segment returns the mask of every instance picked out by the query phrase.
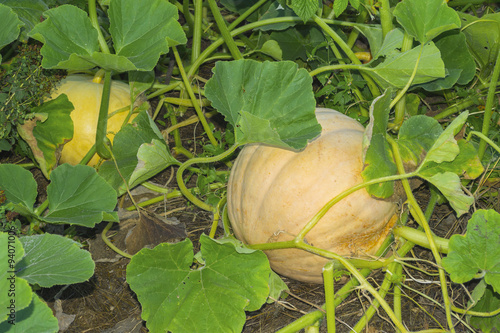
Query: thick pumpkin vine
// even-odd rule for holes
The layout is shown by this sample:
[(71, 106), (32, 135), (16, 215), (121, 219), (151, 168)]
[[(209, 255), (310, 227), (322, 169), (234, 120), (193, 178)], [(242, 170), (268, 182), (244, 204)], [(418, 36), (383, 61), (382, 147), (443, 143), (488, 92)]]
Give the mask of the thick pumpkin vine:
[[(484, 45), (500, 45), (500, 35), (485, 40), (482, 20), (458, 13), (440, 0), (404, 0), (391, 9), (389, 1), (380, 1), (380, 26), (337, 20), (347, 1), (335, 1), (335, 9), (324, 13), (316, 1), (273, 2), (253, 1), (241, 8), (232, 1), (220, 1), (239, 16), (227, 26), (215, 1), (207, 0), (220, 36), (201, 52), (202, 30), (213, 32), (203, 16), (203, 1), (195, 0), (193, 16), (188, 2), (111, 0), (106, 5), (109, 30), (100, 26), (95, 0), (88, 0), (88, 13), (70, 4), (43, 11), (44, 21), (35, 25), (26, 35), (43, 43), (43, 67), (89, 71), (98, 67), (105, 76), (94, 148), (105, 160), (97, 171), (85, 166), (57, 165), (56, 153), (73, 135), (70, 116), (72, 105), (64, 96), (34, 109), (35, 122), (19, 129), (32, 148), (37, 163), (50, 181), (47, 201), (35, 209), (36, 185), (30, 173), (14, 165), (0, 165), (0, 185), (10, 208), (28, 218), (35, 233), (45, 223), (63, 223), (91, 227), (102, 221), (119, 222), (114, 209), (117, 196), (140, 184), (156, 188), (145, 181), (171, 165), (179, 165), (176, 176), (181, 193), (195, 205), (215, 214), (211, 234), (200, 238), (201, 250), (195, 254), (190, 239), (174, 244), (163, 243), (153, 249), (143, 249), (133, 256), (127, 270), (127, 281), (142, 305), (142, 317), (150, 331), (241, 331), (245, 321), (245, 311), (257, 311), (270, 297), (277, 298), (286, 287), (272, 269), (264, 253), (292, 247), (328, 259), (324, 271), (326, 319), (329, 332), (335, 332), (335, 308), (357, 284), (376, 299), (353, 329), (360, 332), (381, 305), (399, 332), (407, 331), (401, 317), (402, 260), (415, 244), (430, 248), (438, 266), (448, 330), (454, 331), (453, 317), (468, 313), (482, 327), (481, 317), (499, 315), (483, 304), (499, 293), (497, 244), (491, 240), (499, 236), (500, 215), (492, 210), (478, 210), (470, 219), (466, 235), (444, 239), (434, 236), (427, 222), (440, 192), (459, 216), (468, 212), (475, 199), (462, 189), (462, 180), (481, 176), (486, 144), (500, 153), (500, 147), (488, 136), (495, 91), (500, 70), (499, 54), (484, 53)], [(367, 91), (352, 88), (357, 97), (372, 96), (367, 110), (361, 105), (359, 112), (368, 122), (364, 134), (362, 182), (331, 198), (308, 220), (292, 240), (244, 245), (232, 236), (230, 223), (224, 210), (224, 198), (214, 204), (201, 200), (186, 187), (184, 171), (201, 172), (192, 166), (229, 160), (240, 146), (262, 144), (300, 152), (322, 132), (315, 116), (316, 102), (312, 87), (313, 77), (327, 88), (330, 72), (339, 70), (364, 77)], [(393, 255), (384, 257), (392, 238), (388, 238), (376, 253), (377, 260), (350, 259), (307, 242), (307, 236), (334, 206), (353, 193), (364, 190), (380, 200), (394, 196), (396, 183), (401, 184), (407, 199), (404, 207), (419, 225), (419, 230), (404, 226), (408, 214), (404, 212), (392, 233), (399, 243)], [(176, 150), (191, 158), (182, 164), (173, 157), (152, 118), (145, 109), (115, 135), (112, 146), (106, 141), (109, 94), (112, 74), (127, 72), (131, 89), (130, 113), (137, 112), (138, 97), (153, 86), (152, 98), (180, 88), (179, 105), (194, 107), (213, 149), (222, 153), (207, 157), (191, 157), (175, 135)], [(85, 281), (93, 271), (93, 262), (75, 243), (52, 234), (16, 238), (16, 283), (22, 287), (17, 310), (43, 315), (50, 332), (58, 329), (47, 306), (30, 289), (30, 283), (43, 287)], [(466, 139), (456, 137), (468, 121), (469, 112), (462, 112), (444, 129), (434, 118), (410, 113), (411, 88), (437, 92), (472, 81), (477, 63), (485, 83), (479, 88), (488, 90), (481, 132), (469, 130)], [(293, 37), (294, 28), (314, 26), (325, 46), (305, 55), (322, 60), (309, 71), (290, 61), (283, 61), (286, 45), (278, 41)], [(224, 116), (234, 130), (234, 144), (227, 148), (215, 137), (201, 109), (197, 94)], [(473, 295), (478, 307), (473, 310), (455, 308), (448, 297), (448, 280), (458, 283), (481, 279)], [(170, 48), (182, 80), (167, 85), (154, 84), (151, 72)], [(203, 91), (191, 84), (199, 68), (224, 43), (235, 61), (218, 61)], [(0, 3), (5, 33), (0, 48), (18, 38), (23, 23), (12, 8)], [(424, 214), (414, 196), (408, 179), (419, 178), (432, 185), (431, 203)], [(193, 40), (190, 66), (186, 70), (177, 46), (186, 43), (186, 35), (178, 21), (178, 9), (182, 9)], [(33, 253), (52, 252), (54, 242), (68, 253), (68, 264), (50, 261), (45, 266), (34, 262)], [(242, 34), (275, 30), (275, 39), (265, 41), (256, 51), (242, 54), (238, 35), (247, 47), (254, 42)], [(279, 331), (292, 332), (314, 325), (325, 316), (324, 312), (316, 310)], [(373, 60), (363, 65), (352, 49), (359, 32), (368, 40)], [(387, 273), (379, 291), (365, 279), (371, 269), (385, 268)], [(337, 292), (333, 290), (334, 271), (347, 271), (354, 278)], [(28, 315), (20, 323), (26, 328), (40, 330), (40, 323)], [(63, 281), (42, 277), (56, 268), (69, 277)], [(8, 332), (6, 304), (2, 303), (0, 330)], [(224, 237), (213, 239), (220, 218), (226, 228)], [(267, 12), (256, 20), (240, 25), (267, 4)], [(394, 307), (384, 300), (391, 285), (394, 289)], [(338, 26), (354, 28), (348, 38), (341, 37)], [(99, 205), (86, 200), (93, 191), (100, 193)], [(445, 110), (435, 118), (444, 118), (456, 111), (457, 106)], [(484, 23), (498, 27), (498, 16), (491, 16)], [(335, 64), (326, 63), (320, 52), (338, 60)], [(11, 242), (10, 235), (0, 233), (0, 244)], [(269, 61), (248, 60), (257, 52)], [(480, 137), (479, 155), (471, 137)], [(453, 48), (461, 49), (462, 57), (457, 61)], [(86, 164), (94, 153), (92, 149), (81, 162)], [(60, 119), (59, 126), (67, 130), (55, 130), (54, 119)], [(69, 187), (75, 189), (69, 197), (62, 194)], [(463, 101), (462, 108), (472, 105), (472, 99)], [(370, 10), (368, 0), (362, 17)], [(71, 264), (82, 266), (80, 273)], [(349, 1), (355, 7), (360, 2)]]

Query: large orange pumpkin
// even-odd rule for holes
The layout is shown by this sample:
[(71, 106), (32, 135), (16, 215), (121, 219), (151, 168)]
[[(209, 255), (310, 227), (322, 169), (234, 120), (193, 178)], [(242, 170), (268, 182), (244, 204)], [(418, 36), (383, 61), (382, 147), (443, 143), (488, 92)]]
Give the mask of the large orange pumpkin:
[[(232, 169), (228, 185), (228, 211), (231, 224), (236, 237), (248, 244), (254, 244), (292, 240), (309, 220), (330, 200), (345, 190), (363, 182), (361, 174), (363, 169), (362, 146), (364, 127), (352, 118), (331, 109), (316, 109), (317, 120), (323, 127), (320, 137), (310, 142), (304, 150), (297, 152), (260, 144), (249, 144), (244, 147), (237, 158)], [(365, 256), (375, 253), (396, 221), (395, 215), (398, 204), (373, 198), (364, 189), (351, 194), (332, 207), (328, 212), (306, 236), (305, 240), (308, 244), (346, 256)], [(328, 259), (297, 249), (280, 249), (266, 251), (272, 268), (278, 273), (294, 279), (307, 282), (322, 283), (322, 269)]]

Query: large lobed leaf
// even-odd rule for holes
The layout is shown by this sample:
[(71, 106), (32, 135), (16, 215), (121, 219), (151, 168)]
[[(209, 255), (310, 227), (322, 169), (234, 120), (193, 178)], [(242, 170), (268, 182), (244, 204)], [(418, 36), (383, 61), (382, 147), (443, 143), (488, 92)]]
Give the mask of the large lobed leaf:
[(42, 65), (46, 68), (55, 68), (79, 70), (92, 68), (98, 66), (102, 68), (119, 72), (136, 70), (149, 71), (153, 69), (157, 63), (160, 55), (168, 52), (168, 47), (186, 42), (186, 37), (178, 21), (178, 15), (176, 7), (167, 1), (157, 0), (145, 0), (140, 2), (133, 0), (112, 0), (109, 6), (110, 33), (114, 44), (115, 54), (104, 53), (100, 51), (97, 31), (92, 25), (87, 15), (83, 10), (71, 5), (62, 5), (44, 12), (45, 20), (34, 27), (29, 36), (44, 43), (41, 52), (43, 57)]
[[(12, 9), (0, 3), (0, 16), (2, 19), (0, 22), (0, 49), (18, 38), (23, 23)], [(2, 59), (0, 54), (0, 61)]]
[(408, 33), (422, 43), (427, 43), (435, 37), (444, 32), (453, 29), (458, 29), (461, 23), (457, 13), (442, 0), (405, 0), (397, 4), (394, 10), (394, 15), (398, 21), (405, 29)]
[(259, 143), (264, 143), (285, 148), (300, 149), (304, 148), (307, 142), (320, 134), (321, 128), (315, 117), (315, 101), (312, 89), (312, 79), (306, 70), (298, 68), (297, 64), (288, 61), (280, 62), (265, 62), (261, 63), (251, 60), (240, 60), (229, 62), (218, 62), (214, 70), (214, 76), (206, 83), (205, 92), (207, 97), (215, 108), (225, 116), (226, 120), (235, 127), (236, 144)]
[(143, 249), (134, 256), (127, 268), (127, 281), (132, 289), (137, 295), (143, 309), (142, 316), (150, 330), (156, 332), (169, 331), (173, 333), (182, 332), (240, 332), (245, 322), (245, 311), (253, 311), (259, 309), (265, 302), (269, 293), (268, 281), (271, 271), (267, 258), (263, 252), (239, 253), (233, 244), (222, 244), (204, 235), (200, 238), (202, 267), (191, 269), (194, 259), (193, 246), (189, 238), (177, 244), (162, 243), (153, 249)]
[(33, 213), (33, 207), (35, 203), (37, 195), (37, 184), (30, 172), (20, 166), (12, 164), (0, 164), (0, 190), (4, 191), (8, 201), (14, 204), (15, 211), (24, 215), (29, 215)]
[[(81, 249), (81, 244), (63, 236), (46, 233), (42, 235), (25, 236), (20, 238), (22, 244), (25, 251), (23, 258), (16, 265), (17, 276), (25, 279), (31, 284), (37, 284), (42, 287), (51, 287), (55, 285), (63, 285), (83, 282), (89, 279), (93, 275), (94, 271), (95, 265), (91, 257), (90, 252)], [(64, 252), (64, 256), (60, 255)]]
[[(43, 12), (48, 9), (48, 7), (44, 0), (0, 0), (0, 4), (10, 7), (20, 21), (23, 28), (19, 37), (19, 30), (14, 38), (14, 39), (18, 38), (24, 42), (28, 42), (27, 33), (39, 22)], [(4, 25), (0, 30), (0, 34), (4, 34), (8, 32), (5, 28), (11, 19), (10, 14), (6, 15), (4, 11), (0, 16), (3, 19), (0, 25)], [(1, 41), (0, 45), (3, 45)]]
[(392, 54), (374, 68), (366, 68), (373, 74), (375, 78), (382, 87), (393, 87), (401, 89), (407, 84), (410, 79), (418, 60), (418, 66), (415, 77), (413, 78), (412, 85), (425, 83), (436, 79), (445, 77), (445, 68), (439, 49), (431, 42), (423, 46), (418, 46), (406, 52)]
[(114, 209), (117, 203), (116, 191), (101, 177), (96, 172), (92, 167), (80, 165), (72, 166), (68, 164), (62, 164), (52, 172), (51, 183), (47, 188), (47, 192), (49, 204), (49, 211), (48, 215), (44, 216), (43, 220), (50, 223), (61, 223), (74, 224), (94, 228), (95, 224), (107, 219), (117, 221), (118, 217)]
[(498, 245), (500, 241), (500, 214), (492, 209), (487, 210), (479, 210), (474, 213), (468, 223), (467, 227), (467, 231), (465, 235), (453, 235), (450, 239), (448, 256), (443, 259), (442, 263), (445, 270), (449, 273), (451, 280), (457, 283), (464, 283), (470, 281), (479, 273), (483, 276), (486, 283), (492, 286), (495, 292), (500, 293), (500, 248)]

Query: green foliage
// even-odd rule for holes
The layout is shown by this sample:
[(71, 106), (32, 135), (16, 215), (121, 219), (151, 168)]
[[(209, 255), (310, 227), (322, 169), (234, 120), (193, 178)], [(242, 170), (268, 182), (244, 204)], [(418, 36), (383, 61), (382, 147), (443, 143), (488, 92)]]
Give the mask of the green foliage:
[(84, 11), (72, 5), (63, 5), (44, 12), (45, 20), (34, 27), (30, 32), (29, 36), (44, 43), (41, 52), (44, 57), (42, 64), (45, 68), (57, 68), (75, 70), (90, 69), (97, 66), (109, 70), (120, 72), (137, 70), (146, 71), (152, 70), (158, 61), (161, 54), (166, 53), (169, 47), (186, 42), (186, 38), (178, 21), (178, 15), (176, 7), (168, 2), (159, 0), (149, 0), (139, 3), (132, 0), (117, 0), (110, 3), (109, 10), (110, 32), (113, 42), (115, 54), (111, 54), (100, 49), (97, 31)]
[(58, 73), (41, 68), (41, 64), (42, 58), (39, 52), (39, 46), (35, 45), (23, 45), (19, 46), (18, 55), (13, 58), (8, 65), (4, 66), (5, 70), (0, 73), (0, 150), (9, 150), (19, 141), (19, 135), (16, 127), (22, 125), (27, 121), (35, 117), (32, 109), (40, 105), (49, 96), (49, 92), (59, 79)]
[(17, 128), (19, 134), (30, 147), (34, 157), (46, 177), (50, 178), (51, 171), (56, 167), (64, 144), (73, 138), (73, 122), (70, 115), (74, 108), (72, 103), (68, 100), (67, 96), (63, 94), (52, 100), (46, 102), (32, 109), (32, 119), (26, 120), (23, 125), (19, 124)]
[(469, 49), (480, 69), (480, 74), (481, 78), (485, 79), (491, 75), (500, 47), (500, 13), (490, 14), (486, 14), (480, 18), (464, 13), (460, 13), (461, 22), (464, 35), (465, 35)]
[(195, 263), (196, 267), (192, 268), (194, 259), (193, 246), (189, 239), (175, 244), (162, 243), (153, 249), (143, 249), (134, 256), (127, 268), (127, 282), (137, 294), (142, 306), (142, 317), (151, 331), (192, 332), (220, 332), (241, 331), (245, 321), (245, 312), (259, 309), (265, 302), (269, 293), (268, 279), (271, 273), (267, 259), (263, 252), (255, 251), (240, 254), (235, 246), (227, 243), (222, 244), (203, 235), (200, 239), (202, 263)]
[(424, 1), (418, 0), (404, 0), (396, 5), (394, 11), (394, 15), (400, 24), (405, 28), (406, 32), (417, 39), (420, 43), (424, 44), (430, 41), (442, 33), (446, 31), (459, 28), (461, 24), (460, 20), (456, 11), (449, 7), (444, 1), (438, 0), (428, 0)]
[[(490, 313), (496, 311), (500, 308), (500, 294), (493, 291), (492, 286), (486, 284), (483, 278), (474, 289), (472, 294), (472, 298), (476, 303), (471, 309), (471, 311)], [(500, 331), (500, 314), (486, 317), (473, 316), (469, 315), (468, 316), (470, 323), (473, 327), (482, 331), (483, 332), (496, 332)]]
[(292, 0), (289, 2), (291, 7), (298, 16), (305, 22), (315, 15), (319, 8), (319, 4), (318, 0)]
[(500, 238), (500, 214), (491, 209), (489, 210), (479, 210), (474, 213), (468, 223), (467, 228), (467, 233), (464, 235), (454, 235), (450, 238), (449, 251), (448, 256), (443, 259), (443, 265), (452, 280), (457, 283), (465, 283), (477, 277), (483, 278), (486, 283), (491, 286), (496, 293), (500, 293), (500, 281), (499, 277), (500, 267), (500, 249), (498, 245)]
[[(25, 332), (57, 332), (59, 329), (57, 320), (46, 303), (42, 301), (36, 293), (32, 291), (29, 284), (36, 284), (47, 287), (58, 285), (82, 282), (87, 280), (93, 275), (94, 265), (90, 253), (80, 248), (79, 244), (71, 240), (58, 235), (52, 235), (48, 234), (22, 237), (18, 239), (10, 230), (9, 233), (0, 232), (0, 245), (5, 250), (0, 253), (0, 275), (1, 279), (0, 286), (6, 294), (0, 300), (1, 309), (0, 314), (0, 331), (5, 332), (17, 332), (21, 330)], [(14, 312), (11, 311), (13, 305)]]
[(116, 190), (118, 194), (122, 194), (126, 192), (127, 186), (131, 188), (163, 170), (171, 165), (180, 164), (177, 160), (173, 158), (165, 143), (161, 134), (149, 115), (146, 110), (142, 110), (133, 121), (132, 123), (124, 126), (114, 137), (112, 149), (114, 160), (106, 161), (102, 164), (99, 170), (99, 174)]
[(211, 100), (213, 105), (235, 129), (235, 142), (240, 145), (253, 142), (262, 142), (287, 148), (300, 149), (306, 145), (307, 141), (317, 136), (320, 132), (320, 126), (317, 122), (314, 115), (315, 103), (311, 87), (312, 80), (305, 70), (299, 70), (296, 64), (291, 62), (284, 62), (274, 63), (268, 62), (260, 63), (248, 60), (229, 62), (218, 62), (214, 70), (214, 75), (206, 84), (205, 91), (207, 98)]
[(112, 187), (90, 167), (81, 165), (71, 166), (65, 163), (53, 171), (50, 184), (47, 189), (47, 193), (50, 212), (44, 216), (40, 216), (33, 208), (37, 194), (37, 185), (30, 172), (17, 165), (3, 164), (0, 167), (0, 190), (4, 190), (8, 202), (12, 202), (15, 211), (21, 214), (44, 222), (60, 224), (64, 223), (92, 227), (97, 223), (106, 220), (117, 221), (118, 217), (114, 211), (117, 202), (116, 193)]
[[(61, 285), (77, 283), (88, 280), (93, 275), (95, 266), (91, 256), (90, 252), (81, 249), (82, 245), (68, 238), (63, 237), (59, 235), (45, 234), (41, 235), (25, 236), (19, 238), (25, 252), (24, 256), (16, 265), (16, 275), (32, 284), (36, 284), (42, 287), (51, 287), (55, 285)], [(64, 252), (64, 256), (60, 255)]]

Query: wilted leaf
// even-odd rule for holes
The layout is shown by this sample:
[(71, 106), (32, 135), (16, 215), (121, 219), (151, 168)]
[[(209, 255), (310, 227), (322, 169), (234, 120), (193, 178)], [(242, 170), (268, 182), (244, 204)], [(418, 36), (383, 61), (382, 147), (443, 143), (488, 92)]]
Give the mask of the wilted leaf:
[(33, 110), (35, 114), (35, 118), (24, 122), (24, 124), (18, 126), (19, 135), (27, 142), (31, 149), (36, 160), (39, 164), (41, 170), (46, 177), (50, 179), (50, 174), (57, 164), (64, 144), (71, 140), (74, 132), (73, 123), (70, 114), (74, 109), (73, 105), (68, 99), (66, 95), (62, 94), (55, 99), (46, 102)]
[(176, 243), (186, 238), (187, 236), (184, 223), (181, 223), (177, 221), (163, 219), (158, 216), (147, 211), (141, 211), (140, 216), (138, 213), (136, 226), (134, 228), (127, 236), (125, 240), (128, 254), (135, 254), (145, 247), (152, 248), (161, 243), (167, 242), (170, 243)]

